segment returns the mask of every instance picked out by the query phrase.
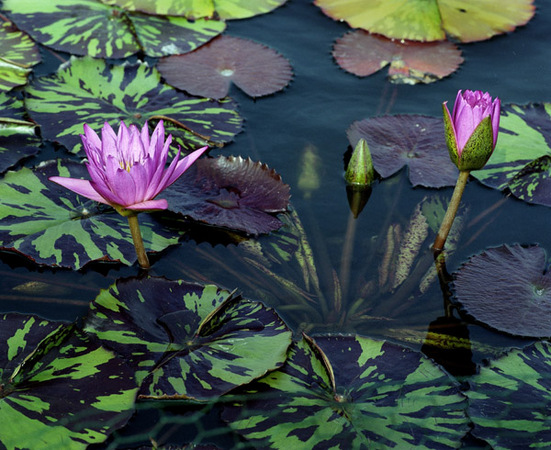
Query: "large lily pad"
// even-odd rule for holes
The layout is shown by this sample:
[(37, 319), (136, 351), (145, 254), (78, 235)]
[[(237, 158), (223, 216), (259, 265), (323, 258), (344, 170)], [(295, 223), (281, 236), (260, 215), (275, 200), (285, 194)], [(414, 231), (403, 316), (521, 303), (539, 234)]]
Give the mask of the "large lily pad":
[(0, 74), (0, 89), (9, 90), (16, 86), (25, 84), (33, 66), (40, 62), (41, 58), (36, 44), (31, 40), (29, 36), (18, 30), (14, 27), (12, 23), (7, 21), (2, 23), (0, 30), (0, 53), (1, 57)]
[(460, 393), (457, 383), (421, 353), (393, 344), (357, 336), (321, 336), (312, 341), (306, 338), (292, 346), (286, 364), (245, 389), (246, 394), (224, 409), (222, 417), (237, 431), (252, 442), (256, 448), (284, 448), (301, 449), (324, 448), (340, 449), (361, 448), (380, 449), (393, 448), (458, 448), (462, 437), (468, 429), (468, 420), (465, 415), (466, 400)]
[(454, 275), (454, 284), (456, 298), (462, 305), (466, 312), (479, 321), (501, 331), (520, 336), (551, 337), (551, 274), (548, 273), (546, 252), (539, 246), (523, 247), (519, 245), (504, 245), (496, 248), (492, 248), (470, 258)]
[(90, 444), (103, 442), (112, 431), (125, 424), (133, 412), (137, 388), (133, 373), (125, 363), (111, 352), (101, 347), (96, 340), (76, 330), (75, 326), (67, 326), (43, 320), (35, 316), (24, 316), (16, 314), (6, 314), (0, 317), (0, 330), (2, 346), (0, 350), (0, 420), (3, 425), (0, 429), (0, 442), (4, 448), (59, 448), (84, 449)]
[(407, 165), (409, 169), (409, 178), (414, 186), (435, 187), (454, 186), (459, 173), (457, 168), (450, 160), (444, 136), (442, 119), (428, 116), (416, 115), (397, 115), (376, 117), (354, 122), (346, 132), (353, 149), (361, 137), (365, 139), (371, 152), (373, 163), (376, 171), (384, 178), (389, 177)]
[(38, 153), (41, 141), (36, 135), (36, 124), (23, 119), (26, 113), (22, 101), (19, 100), (4, 93), (0, 93), (0, 132), (0, 173), (5, 171), (13, 166), (23, 159)]
[(223, 394), (235, 387), (249, 382), (280, 366), (285, 359), (286, 351), (291, 341), (291, 332), (273, 310), (257, 302), (241, 300), (229, 292), (212, 285), (203, 286), (177, 281), (150, 278), (143, 280), (130, 279), (118, 282), (100, 294), (92, 304), (86, 323), (86, 330), (97, 335), (107, 345), (125, 358), (138, 366), (137, 377), (142, 382), (141, 395), (147, 397), (209, 399)]
[(117, 7), (110, 6), (96, 0), (52, 0), (42, 3), (31, 0), (5, 0), (2, 5), (20, 29), (25, 30), (37, 41), (56, 50), (78, 55), (88, 55), (99, 58), (124, 58), (142, 50), (149, 56), (161, 56), (186, 52), (193, 50), (219, 34), (226, 28), (223, 21), (201, 19), (190, 21), (183, 17), (159, 17), (127, 12)]
[[(164, 116), (182, 123), (195, 132), (203, 136), (208, 136), (209, 142), (218, 144), (228, 142), (241, 130), (241, 119), (235, 110), (236, 106), (232, 100), (216, 101), (194, 97), (184, 94), (161, 82), (159, 72), (146, 64), (115, 66), (107, 65), (105, 61), (88, 58), (71, 59), (70, 64), (59, 70), (55, 75), (38, 78), (26, 89), (27, 98), (25, 104), (31, 115), (42, 127), (42, 135), (44, 139), (60, 142), (73, 152), (83, 154), (79, 136), (83, 131), (82, 126), (85, 121), (92, 129), (100, 130), (105, 121), (115, 125), (123, 119), (128, 126), (133, 123), (141, 127), (145, 121), (153, 117)], [(190, 141), (189, 145), (193, 148), (198, 147), (198, 142)]]
[(186, 177), (181, 178), (162, 193), (169, 202), (171, 210), (208, 224), (236, 230), (255, 235), (276, 230), (281, 227), (283, 223), (273, 214), (286, 211), (290, 196), (290, 187), (284, 183), (276, 172), (265, 165), (248, 159), (230, 156), (213, 159), (200, 158), (186, 173)]
[(336, 20), (345, 20), (353, 28), (361, 28), (371, 32), (381, 34), (389, 38), (423, 41), (432, 41), (443, 40), (448, 35), (463, 42), (469, 42), (488, 39), (494, 35), (514, 30), (515, 27), (526, 24), (533, 16), (535, 9), (532, 0), (504, 0), (498, 3), (485, 0), (472, 0), (467, 3), (459, 0), (390, 0), (366, 2), (359, 0), (315, 0), (315, 4), (321, 8), (324, 13)]
[[(7, 250), (14, 250), (26, 256), (37, 263), (79, 269), (89, 262), (97, 259), (117, 261), (127, 264), (133, 264), (137, 258), (127, 220), (110, 207), (98, 204), (74, 193), (48, 180), (49, 176), (63, 176), (77, 178), (88, 178), (88, 171), (82, 163), (58, 161), (46, 163), (34, 170), (24, 168), (16, 172), (8, 172), (0, 183), (0, 248)], [(139, 219), (145, 245), (146, 251), (160, 251), (178, 241), (178, 232), (174, 230), (167, 231), (149, 214), (141, 213)]]
[(551, 347), (549, 342), (538, 342), (521, 350), (514, 349), (501, 358), (490, 362), (487, 366), (481, 368), (479, 373), (470, 380), (471, 389), (465, 392), (469, 399), (468, 415), (475, 424), (473, 435), (488, 442), (495, 449), (551, 448), (551, 428), (549, 422), (549, 412), (551, 408)]
[(231, 81), (251, 97), (259, 97), (274, 93), (284, 88), (292, 78), (292, 71), (289, 61), (273, 50), (258, 43), (249, 40), (228, 36), (220, 36), (194, 52), (183, 55), (171, 56), (161, 60), (158, 65), (159, 70), (166, 81), (170, 84), (194, 95), (218, 99), (228, 96)]
[(336, 41), (333, 50), (333, 56), (341, 68), (358, 76), (363, 77), (370, 75), (389, 65), (388, 75), (391, 82), (404, 84), (431, 83), (451, 74), (456, 70), (463, 61), (460, 50), (450, 42), (446, 41), (431, 43), (421, 43), (412, 41), (392, 40), (381, 36), (369, 34), (361, 29), (347, 33)]

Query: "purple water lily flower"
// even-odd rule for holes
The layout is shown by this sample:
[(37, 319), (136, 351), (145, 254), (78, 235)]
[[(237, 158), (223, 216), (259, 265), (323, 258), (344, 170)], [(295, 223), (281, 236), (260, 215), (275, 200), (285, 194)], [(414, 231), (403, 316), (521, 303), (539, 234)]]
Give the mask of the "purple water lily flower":
[(127, 210), (133, 210), (137, 212), (145, 210), (160, 210), (168, 208), (166, 199), (154, 199), (158, 194), (177, 180), (208, 147), (203, 147), (180, 159), (180, 150), (169, 166), (165, 168), (172, 136), (165, 139), (164, 123), (160, 120), (150, 138), (147, 123), (143, 127), (141, 131), (134, 125), (127, 126), (121, 121), (117, 135), (108, 123), (104, 124), (101, 138), (85, 123), (84, 133), (81, 137), (88, 160), (87, 167), (91, 180), (86, 180), (55, 176), (49, 179), (89, 199), (113, 206), (120, 214)]
[(465, 90), (463, 93), (460, 89), (457, 95), (452, 114), (448, 111), (447, 102), (443, 103), (444, 118), (448, 148), (450, 152), (450, 157), (460, 170), (472, 170), (481, 169), (490, 157), (497, 143), (500, 115), (500, 102), (499, 98), (492, 99), (488, 92)]

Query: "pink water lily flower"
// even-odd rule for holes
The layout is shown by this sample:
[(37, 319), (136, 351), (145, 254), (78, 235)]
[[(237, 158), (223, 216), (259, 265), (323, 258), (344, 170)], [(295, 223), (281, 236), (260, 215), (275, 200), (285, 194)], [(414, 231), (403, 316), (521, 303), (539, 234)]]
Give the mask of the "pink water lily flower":
[(457, 165), (460, 170), (472, 170), (481, 169), (486, 163), (496, 146), (499, 128), (500, 114), (500, 102), (499, 98), (492, 99), (489, 93), (480, 91), (460, 90), (457, 95), (451, 116), (447, 106), (447, 102), (443, 102), (444, 119), (446, 130), (446, 137), (451, 159)]
[(146, 122), (141, 131), (134, 125), (127, 126), (121, 121), (117, 135), (108, 123), (104, 124), (100, 138), (86, 123), (84, 127), (84, 133), (81, 137), (88, 161), (87, 167), (91, 180), (78, 179), (56, 176), (49, 179), (87, 198), (113, 206), (119, 212), (124, 214), (124, 210), (133, 210), (137, 212), (145, 210), (162, 210), (168, 208), (166, 199), (154, 199), (158, 194), (177, 180), (208, 147), (203, 147), (180, 159), (180, 150), (169, 166), (165, 168), (172, 139), (171, 135), (165, 140), (164, 124), (160, 120), (150, 137)]

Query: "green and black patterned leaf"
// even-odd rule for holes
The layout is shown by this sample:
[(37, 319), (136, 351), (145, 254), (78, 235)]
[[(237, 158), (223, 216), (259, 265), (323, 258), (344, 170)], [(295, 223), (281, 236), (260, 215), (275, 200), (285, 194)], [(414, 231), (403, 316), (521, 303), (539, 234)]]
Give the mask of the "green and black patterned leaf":
[[(105, 61), (88, 58), (75, 58), (54, 75), (37, 78), (26, 90), (25, 105), (31, 115), (42, 127), (42, 138), (54, 141), (58, 141), (74, 153), (79, 153), (82, 149), (79, 135), (83, 133), (83, 122), (99, 132), (105, 121), (116, 127), (122, 119), (127, 125), (135, 124), (141, 127), (146, 120), (165, 117), (182, 123), (196, 134), (208, 137), (208, 142), (218, 144), (229, 142), (241, 131), (242, 120), (236, 111), (236, 104), (231, 100), (213, 101), (208, 99), (188, 96), (161, 82), (159, 72), (146, 64), (115, 66), (107, 65)], [(191, 141), (177, 143), (194, 149), (198, 147), (198, 143)], [(177, 146), (173, 145), (174, 153)]]
[[(88, 178), (87, 168), (82, 164), (67, 161), (47, 162), (34, 170), (24, 168), (16, 172), (8, 172), (0, 183), (0, 248), (7, 250), (14, 250), (26, 256), (37, 263), (79, 269), (89, 262), (98, 259), (117, 261), (131, 266), (137, 259), (127, 220), (110, 207), (96, 203), (78, 195), (48, 180), (49, 176), (63, 176), (77, 178)], [(178, 231), (167, 231), (151, 214), (141, 213), (139, 219), (146, 250), (157, 252), (178, 242)]]
[[(458, 384), (435, 364), (418, 352), (390, 343), (357, 336), (319, 336), (314, 342), (304, 339), (291, 347), (288, 359), (284, 366), (237, 392), (238, 401), (224, 408), (222, 418), (258, 448), (287, 448), (300, 449), (323, 448), (341, 449), (358, 448), (382, 449), (391, 448), (457, 448), (468, 429), (468, 420), (465, 414), (466, 400), (460, 393)], [(333, 369), (335, 383), (334, 387), (328, 365)]]
[(112, 431), (124, 425), (133, 412), (137, 388), (133, 373), (128, 366), (111, 352), (101, 347), (96, 339), (77, 330), (75, 326), (46, 321), (35, 316), (25, 316), (17, 314), (6, 314), (0, 317), (2, 344), (0, 351), (0, 421), (3, 425), (0, 429), (0, 442), (4, 448), (59, 448), (84, 449), (90, 444), (103, 442)]
[(177, 281), (151, 278), (143, 280), (121, 280), (99, 295), (93, 303), (86, 324), (86, 330), (97, 335), (108, 346), (138, 367), (137, 378), (142, 384), (140, 395), (145, 398), (188, 398), (204, 400), (219, 396), (236, 387), (247, 383), (282, 365), (291, 339), (291, 332), (275, 312), (260, 303), (233, 297), (231, 293), (211, 285), (204, 286)]

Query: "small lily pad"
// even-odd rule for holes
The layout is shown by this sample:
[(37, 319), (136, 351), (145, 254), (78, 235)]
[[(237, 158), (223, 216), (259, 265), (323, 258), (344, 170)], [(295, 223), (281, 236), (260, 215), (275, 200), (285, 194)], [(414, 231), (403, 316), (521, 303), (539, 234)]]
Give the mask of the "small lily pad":
[(518, 336), (535, 337), (551, 337), (551, 275), (548, 271), (546, 252), (539, 246), (523, 247), (519, 245), (504, 246), (488, 249), (481, 253), (470, 258), (454, 275), (454, 283), (455, 297), (461, 304), (465, 311), (477, 320), (498, 330)]
[(455, 185), (459, 173), (457, 167), (451, 162), (446, 145), (442, 119), (423, 115), (397, 115), (376, 117), (354, 122), (347, 131), (349, 141), (353, 149), (361, 137), (365, 139), (371, 152), (374, 168), (384, 178), (392, 176), (405, 166), (409, 167), (409, 179), (414, 186), (432, 187), (437, 188)]
[(273, 50), (253, 41), (224, 35), (217, 38), (193, 52), (182, 55), (172, 56), (162, 59), (158, 64), (159, 71), (168, 83), (193, 95), (218, 99), (228, 96), (231, 81), (252, 98), (271, 94), (284, 88), (292, 78), (292, 71), (289, 61)]
[(25, 316), (17, 314), (6, 314), (0, 317), (1, 342), (0, 355), (0, 422), (5, 425), (0, 428), (0, 442), (4, 448), (58, 448), (85, 449), (90, 444), (103, 442), (112, 431), (124, 425), (133, 413), (137, 387), (132, 370), (119, 358), (99, 345), (97, 340), (78, 331), (75, 326), (46, 321), (35, 316)]
[(339, 449), (362, 448), (384, 449), (389, 448), (458, 448), (461, 439), (468, 429), (468, 420), (465, 414), (466, 400), (461, 394), (458, 384), (435, 364), (418, 352), (390, 343), (357, 336), (319, 336), (313, 340), (306, 338), (292, 346), (284, 366), (237, 392), (236, 400), (223, 409), (222, 418), (257, 448), (276, 448), (299, 449), (326, 448)]
[(291, 341), (291, 332), (273, 310), (257, 302), (242, 300), (229, 292), (212, 285), (203, 286), (157, 278), (121, 280), (100, 294), (92, 304), (86, 323), (86, 330), (98, 336), (104, 343), (138, 368), (136, 375), (142, 385), (141, 396), (148, 398), (188, 398), (204, 400), (219, 396), (238, 386), (245, 384), (280, 366), (285, 359), (287, 349)]
[(451, 74), (456, 70), (463, 61), (460, 50), (453, 43), (446, 41), (427, 43), (399, 40), (391, 40), (382, 36), (369, 34), (361, 29), (347, 33), (336, 41), (333, 50), (333, 56), (341, 68), (363, 78), (380, 70), (390, 64), (388, 75), (391, 82), (404, 84), (431, 83)]
[(186, 171), (186, 176), (181, 178), (162, 193), (168, 201), (170, 209), (198, 221), (255, 235), (276, 230), (281, 227), (283, 223), (273, 214), (287, 211), (290, 195), (290, 187), (283, 182), (278, 174), (264, 164), (240, 157), (222, 157), (214, 159), (202, 158)]
[(515, 349), (498, 359), (490, 361), (488, 365), (481, 368), (480, 373), (469, 380), (471, 389), (465, 392), (469, 400), (468, 414), (474, 424), (473, 435), (478, 438), (483, 439), (496, 449), (551, 448), (551, 428), (549, 424), (549, 412), (551, 408), (551, 345), (544, 341), (533, 344), (522, 349)]

